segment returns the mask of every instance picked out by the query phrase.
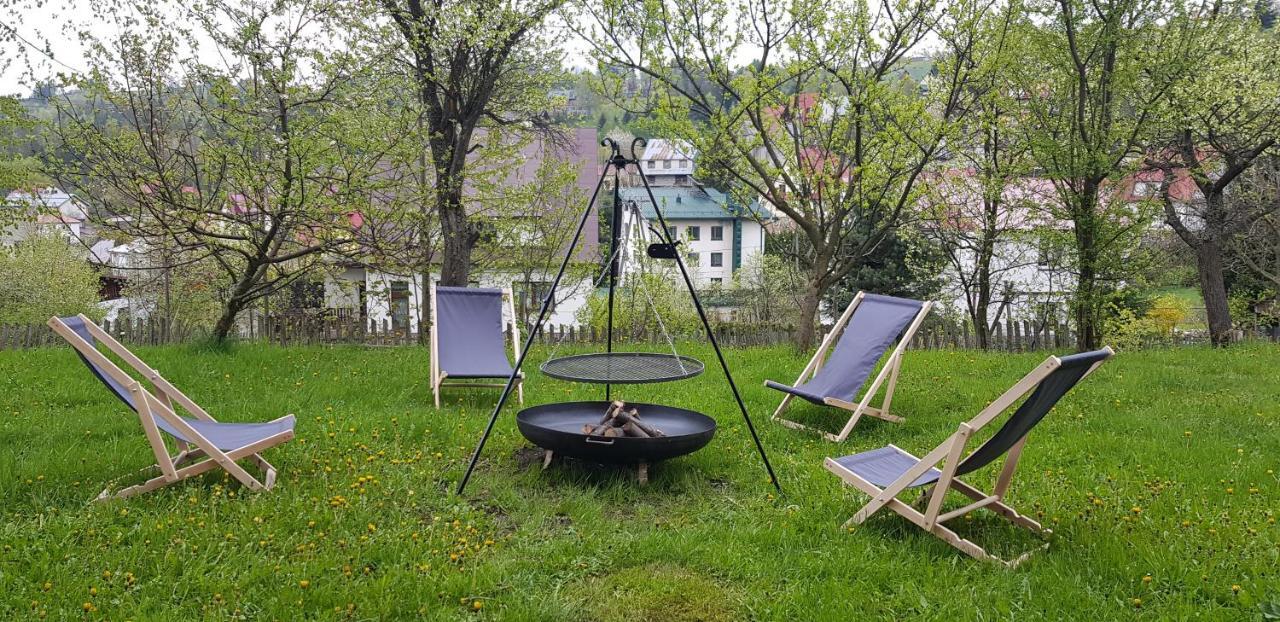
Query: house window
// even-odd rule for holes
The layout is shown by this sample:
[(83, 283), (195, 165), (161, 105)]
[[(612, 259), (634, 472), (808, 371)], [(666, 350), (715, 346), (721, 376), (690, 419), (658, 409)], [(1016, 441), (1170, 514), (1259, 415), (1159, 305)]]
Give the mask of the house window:
[(700, 265), (699, 253), (693, 252), (687, 254), (686, 259), (687, 266), (696, 267)]
[(667, 234), (669, 238), (674, 242), (678, 237), (677, 227), (673, 225), (667, 227)]
[(391, 326), (393, 331), (407, 331), (409, 327), (409, 314), (410, 310), (409, 293), (409, 286), (407, 282), (399, 281), (394, 281), (390, 283), (389, 299)]
[(694, 241), (700, 240), (700, 226), (688, 226), (687, 229), (687, 236), (689, 240)]
[(710, 229), (710, 239), (713, 241), (722, 241), (724, 231), (723, 226), (712, 226)]
[(647, 162), (647, 166), (649, 169), (653, 169), (657, 166), (656, 165), (655, 161), (651, 160)]
[(670, 169), (671, 167), (671, 160), (664, 160), (663, 163), (663, 168), (666, 169)]
[(711, 284), (715, 285), (719, 285), (723, 283), (723, 279), (718, 277), (712, 277), (710, 280)]
[(710, 263), (711, 267), (723, 267), (723, 253), (718, 252), (714, 252), (710, 254)]

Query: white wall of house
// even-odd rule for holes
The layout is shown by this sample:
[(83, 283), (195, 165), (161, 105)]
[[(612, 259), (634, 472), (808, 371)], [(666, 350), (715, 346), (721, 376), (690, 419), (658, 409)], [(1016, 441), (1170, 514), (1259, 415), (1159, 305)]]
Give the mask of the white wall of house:
[[(730, 285), (734, 271), (734, 219), (682, 219), (668, 221), (669, 226), (677, 227), (676, 235), (683, 243), (684, 259), (697, 286), (701, 287), (714, 284)], [(740, 220), (741, 232), (740, 265), (744, 265), (764, 251), (764, 228), (754, 221)], [(720, 234), (716, 240), (717, 227)]]
[[(357, 309), (359, 305), (359, 285), (363, 283), (365, 290), (365, 310), (367, 318), (379, 326), (396, 326), (402, 317), (411, 333), (419, 330), (418, 316), (428, 292), (421, 288), (421, 279), (353, 267), (338, 275), (327, 276), (325, 282), (325, 307), (332, 309)], [(557, 303), (547, 322), (556, 325), (575, 325), (578, 310), (585, 306), (592, 283), (590, 277), (579, 281), (562, 283), (557, 295)], [(507, 273), (481, 273), (473, 286), (489, 288), (507, 288), (521, 277)], [(544, 282), (549, 283), (555, 275), (546, 275)], [(504, 307), (504, 319), (511, 320)], [(393, 306), (398, 308), (399, 313), (394, 313)], [(433, 274), (432, 279), (438, 279), (438, 274)]]
[[(1043, 320), (1046, 306), (1052, 306), (1060, 320), (1065, 320), (1070, 292), (1074, 291), (1075, 279), (1071, 272), (1062, 266), (1058, 258), (1043, 256), (1040, 245), (1031, 241), (1012, 239), (998, 244), (993, 257), (993, 269), (1001, 281), (993, 286), (992, 302), (988, 307), (988, 317), (995, 319), (999, 311), (1001, 321), (1010, 317), (1015, 320)], [(949, 266), (944, 275), (944, 301), (958, 311), (965, 312), (967, 308), (965, 293), (955, 269)], [(972, 274), (977, 255), (970, 253), (962, 256), (965, 274)], [(1011, 296), (1005, 296), (1005, 283), (1010, 286)]]
[(648, 142), (639, 163), (639, 167), (651, 185), (690, 185), (695, 166), (696, 152), (691, 146), (682, 142), (663, 139), (653, 139)]

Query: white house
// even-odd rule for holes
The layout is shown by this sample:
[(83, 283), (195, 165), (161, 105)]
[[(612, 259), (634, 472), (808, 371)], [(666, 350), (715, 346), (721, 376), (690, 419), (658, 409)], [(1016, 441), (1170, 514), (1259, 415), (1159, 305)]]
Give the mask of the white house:
[[(336, 311), (339, 316), (359, 317), (380, 327), (385, 326), (392, 330), (418, 332), (420, 312), (427, 296), (421, 276), (400, 275), (353, 266), (340, 273), (326, 277), (324, 284), (324, 299), (326, 308)], [(574, 325), (580, 308), (585, 305), (592, 283), (590, 278), (565, 280), (558, 289), (555, 301), (546, 323), (552, 325)], [(515, 274), (487, 271), (476, 275), (470, 286), (490, 288), (512, 288), (517, 309), (532, 309), (535, 314), (546, 294), (545, 286), (529, 293), (522, 286), (522, 277)], [(554, 275), (541, 275), (536, 284), (549, 284)], [(432, 273), (430, 279), (439, 282), (439, 273)], [(506, 321), (511, 320), (503, 310)]]
[(10, 226), (0, 229), (0, 244), (10, 245), (30, 238), (36, 235), (58, 234), (67, 236), (71, 240), (81, 239), (85, 222), (88, 217), (87, 211), (82, 204), (69, 194), (57, 188), (44, 188), (32, 192), (17, 190), (10, 192), (5, 198), (2, 209), (22, 211), (18, 217), (12, 218)]
[(651, 186), (692, 186), (696, 151), (685, 142), (662, 139), (653, 139), (648, 142), (638, 165)]
[[(997, 228), (1002, 232), (994, 247), (990, 268), (992, 290), (986, 316), (992, 321), (1002, 321), (1006, 318), (1043, 323), (1056, 323), (1067, 319), (1069, 297), (1075, 288), (1075, 277), (1060, 249), (1047, 242), (1045, 233), (1050, 231), (1069, 232), (1071, 223), (1054, 219), (1046, 206), (1059, 200), (1051, 180), (1040, 177), (1024, 177), (1005, 186)], [(975, 304), (977, 292), (971, 285), (978, 259), (978, 225), (986, 216), (982, 200), (982, 183), (972, 168), (953, 168), (931, 175), (927, 182), (931, 188), (923, 207), (929, 216), (924, 223), (926, 235), (947, 241), (942, 245), (949, 248), (947, 268), (943, 272), (943, 301), (955, 310), (965, 311)]]
[[(740, 206), (725, 194), (709, 187), (669, 185), (652, 187), (652, 192), (659, 205), (670, 235), (681, 242), (681, 253), (697, 287), (731, 283), (734, 273), (752, 257), (764, 253), (765, 231), (758, 221), (756, 206)], [(624, 207), (623, 231), (627, 230), (636, 212), (629, 208), (633, 202), (648, 227), (659, 227), (657, 214), (644, 188), (621, 188), (619, 192)]]
[[(327, 276), (324, 285), (324, 306), (340, 316), (351, 315), (396, 330), (418, 331), (420, 316), (428, 294), (421, 275), (398, 274), (370, 266), (348, 264)], [(537, 179), (538, 168), (547, 162), (566, 162), (573, 166), (575, 175), (570, 187), (563, 188), (563, 202), (568, 205), (574, 223), (594, 188), (599, 176), (597, 131), (588, 127), (572, 130), (570, 142), (534, 140), (513, 149), (511, 159), (496, 166), (504, 173), (497, 185), (514, 191), (524, 188)], [(472, 286), (501, 288), (512, 287), (517, 313), (531, 318), (541, 306), (555, 273), (520, 274), (514, 269), (503, 269), (497, 260), (498, 267), (472, 273)], [(565, 278), (558, 291), (547, 323), (558, 325), (576, 325), (576, 313), (586, 303), (593, 277)], [(540, 219), (543, 226), (560, 226), (537, 204), (532, 204), (530, 213), (517, 213), (510, 206), (496, 214), (486, 214), (482, 205), (469, 205), (468, 210), (475, 218)], [(589, 226), (583, 233), (575, 256), (584, 264), (594, 263), (598, 255), (598, 229)], [(520, 253), (534, 234), (513, 226), (511, 240), (503, 243), (508, 253)], [(439, 273), (433, 273), (431, 279), (438, 281)], [(561, 218), (565, 215), (556, 211), (555, 218)]]

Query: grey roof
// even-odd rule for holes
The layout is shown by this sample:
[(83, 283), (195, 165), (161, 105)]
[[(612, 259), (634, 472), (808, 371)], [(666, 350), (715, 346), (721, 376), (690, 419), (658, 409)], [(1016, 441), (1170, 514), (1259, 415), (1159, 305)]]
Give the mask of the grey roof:
[[(725, 194), (713, 188), (705, 187), (673, 186), (651, 187), (654, 196), (662, 210), (663, 216), (669, 220), (754, 218), (766, 215), (756, 202), (744, 207), (738, 204)], [(627, 187), (618, 189), (622, 202), (635, 201), (646, 219), (655, 218), (655, 213), (644, 187)]]

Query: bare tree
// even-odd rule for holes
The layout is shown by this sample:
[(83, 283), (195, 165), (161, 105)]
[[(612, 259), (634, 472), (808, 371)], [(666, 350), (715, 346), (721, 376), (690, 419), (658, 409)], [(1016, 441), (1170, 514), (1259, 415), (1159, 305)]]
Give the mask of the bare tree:
[(1232, 209), (1261, 214), (1249, 226), (1232, 238), (1229, 256), (1231, 267), (1253, 275), (1268, 285), (1276, 297), (1280, 300), (1280, 156), (1266, 158), (1241, 176), (1228, 201), (1237, 204)]

